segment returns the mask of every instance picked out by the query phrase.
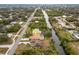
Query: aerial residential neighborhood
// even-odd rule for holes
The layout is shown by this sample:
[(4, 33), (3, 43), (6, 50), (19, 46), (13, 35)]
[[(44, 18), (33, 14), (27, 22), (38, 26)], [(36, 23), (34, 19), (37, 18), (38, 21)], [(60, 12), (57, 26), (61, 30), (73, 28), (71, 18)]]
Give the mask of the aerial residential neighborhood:
[(71, 5), (73, 4), (69, 5), (65, 4), (61, 5), (62, 4), (56, 5), (41, 5), (37, 4), (33, 5), (29, 4), (31, 5), (18, 5), (20, 4), (16, 5), (17, 4), (11, 5), (4, 5), (4, 4), (0, 6), (0, 55), (79, 55), (79, 7), (78, 3), (77, 5)]

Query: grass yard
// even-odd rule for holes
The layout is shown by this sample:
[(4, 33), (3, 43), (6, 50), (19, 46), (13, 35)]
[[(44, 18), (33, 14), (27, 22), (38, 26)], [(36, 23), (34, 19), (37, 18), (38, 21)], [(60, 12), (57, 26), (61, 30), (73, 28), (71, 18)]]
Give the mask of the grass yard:
[(50, 39), (48, 40), (44, 40), (44, 43), (41, 48), (35, 48), (30, 45), (21, 44), (17, 47), (16, 52), (15, 54), (18, 55), (57, 55), (58, 53), (55, 48), (54, 45)]
[(64, 46), (65, 48), (65, 52), (70, 55), (79, 55), (79, 41), (73, 41), (75, 42), (70, 42), (66, 45)]
[(9, 48), (0, 48), (0, 54), (5, 54), (8, 49)]

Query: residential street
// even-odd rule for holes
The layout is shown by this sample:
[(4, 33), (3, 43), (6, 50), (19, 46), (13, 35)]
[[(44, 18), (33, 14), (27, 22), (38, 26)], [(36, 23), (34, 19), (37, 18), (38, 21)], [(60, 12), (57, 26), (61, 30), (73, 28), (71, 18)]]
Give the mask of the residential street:
[[(6, 53), (6, 54), (11, 55), (13, 55), (14, 54), (17, 47), (20, 41), (20, 40), (25, 33), (25, 32), (27, 28), (30, 23), (30, 22), (32, 19), (37, 9), (37, 7), (35, 10), (28, 19), (24, 26), (19, 30), (13, 39), (13, 40), (17, 40), (13, 43), (12, 47), (10, 47)], [(19, 35), (19, 36), (18, 37), (18, 35)]]

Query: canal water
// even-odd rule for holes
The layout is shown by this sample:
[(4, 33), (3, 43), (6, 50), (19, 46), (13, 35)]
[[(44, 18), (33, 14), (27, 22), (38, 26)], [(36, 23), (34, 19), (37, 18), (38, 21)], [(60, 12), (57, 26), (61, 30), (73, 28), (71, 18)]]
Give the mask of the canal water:
[(49, 18), (47, 14), (43, 9), (42, 11), (44, 15), (45, 20), (47, 24), (47, 27), (50, 29), (52, 29), (52, 38), (54, 42), (55, 47), (56, 49), (60, 55), (65, 55), (65, 54), (64, 50), (62, 46), (60, 46), (61, 43), (58, 37), (55, 32), (55, 31), (52, 27), (49, 21)]

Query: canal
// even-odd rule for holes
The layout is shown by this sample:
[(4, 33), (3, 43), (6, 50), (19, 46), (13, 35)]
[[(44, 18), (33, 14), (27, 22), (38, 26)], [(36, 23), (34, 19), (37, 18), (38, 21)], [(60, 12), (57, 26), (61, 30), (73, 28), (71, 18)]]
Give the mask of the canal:
[(47, 27), (50, 29), (52, 29), (52, 38), (54, 42), (55, 47), (59, 54), (61, 55), (65, 55), (65, 54), (64, 50), (62, 46), (60, 46), (61, 43), (58, 37), (55, 32), (55, 31), (52, 27), (49, 21), (49, 18), (46, 12), (42, 9), (43, 14), (46, 22), (47, 23)]

